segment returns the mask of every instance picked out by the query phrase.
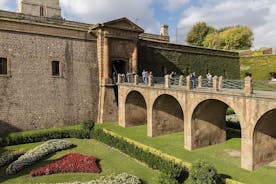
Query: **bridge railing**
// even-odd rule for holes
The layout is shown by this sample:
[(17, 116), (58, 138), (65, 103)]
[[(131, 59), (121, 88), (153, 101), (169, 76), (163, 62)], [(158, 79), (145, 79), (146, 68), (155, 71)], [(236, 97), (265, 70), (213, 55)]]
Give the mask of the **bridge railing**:
[(244, 80), (237, 80), (223, 79), (222, 88), (227, 89), (244, 89)]
[(276, 82), (274, 82), (267, 80), (254, 80), (253, 83), (253, 87), (254, 91), (276, 91)]
[(189, 90), (192, 89), (200, 89), (209, 88), (214, 90), (212, 91), (217, 91), (225, 89), (236, 90), (243, 90), (248, 95), (249, 95), (256, 91), (265, 91), (276, 92), (276, 82), (274, 83), (270, 81), (256, 80), (252, 81), (252, 77), (246, 77), (245, 80), (239, 80), (223, 79), (223, 77), (218, 77), (214, 76), (212, 80), (209, 80), (205, 78), (199, 77), (195, 79), (190, 77), (178, 76), (171, 79), (168, 75), (164, 77), (153, 77), (151, 74), (147, 79), (137, 76), (133, 76), (132, 80), (127, 80), (124, 76), (119, 74), (118, 77), (118, 83), (135, 83), (135, 80), (137, 85), (148, 85), (146, 86), (162, 85), (160, 86), (175, 88), (175, 87), (179, 88), (183, 87)]

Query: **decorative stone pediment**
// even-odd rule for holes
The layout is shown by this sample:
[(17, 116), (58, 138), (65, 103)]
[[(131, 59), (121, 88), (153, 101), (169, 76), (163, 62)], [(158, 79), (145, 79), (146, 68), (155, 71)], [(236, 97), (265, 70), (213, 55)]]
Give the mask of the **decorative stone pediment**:
[(90, 30), (94, 30), (100, 28), (110, 28), (124, 30), (140, 33), (143, 33), (144, 31), (143, 29), (128, 19), (126, 18), (121, 18), (119, 19), (118, 19), (107, 22), (100, 24), (98, 24), (90, 28)]

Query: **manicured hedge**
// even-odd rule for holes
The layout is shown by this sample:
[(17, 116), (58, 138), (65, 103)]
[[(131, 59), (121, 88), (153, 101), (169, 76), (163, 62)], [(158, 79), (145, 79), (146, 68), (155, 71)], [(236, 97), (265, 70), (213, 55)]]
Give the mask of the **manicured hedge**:
[(22, 144), (45, 141), (53, 139), (72, 138), (77, 138), (81, 139), (90, 137), (91, 130), (90, 127), (95, 124), (90, 121), (86, 120), (84, 121), (83, 121), (81, 125), (72, 126), (60, 128), (56, 128), (40, 130), (36, 130), (30, 131), (11, 133), (6, 135), (0, 136), (0, 146), (6, 146)]
[(93, 138), (106, 144), (112, 147), (116, 148), (134, 158), (140, 161), (145, 163), (150, 167), (154, 169), (156, 169), (166, 174), (181, 183), (185, 181), (187, 179), (188, 175), (188, 169), (185, 167), (172, 161), (167, 160), (156, 154), (155, 154), (136, 145), (128, 142), (122, 138), (111, 135), (100, 128), (96, 128), (93, 132)]

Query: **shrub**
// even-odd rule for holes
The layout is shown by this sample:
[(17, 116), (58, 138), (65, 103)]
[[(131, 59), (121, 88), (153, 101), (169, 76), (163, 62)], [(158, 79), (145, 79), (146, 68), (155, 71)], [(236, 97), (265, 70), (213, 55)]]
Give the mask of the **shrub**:
[(94, 121), (90, 120), (85, 120), (80, 124), (82, 124), (82, 128), (84, 132), (84, 136), (82, 137), (87, 138), (89, 139), (91, 134), (92, 129), (93, 130), (95, 123)]
[(108, 176), (103, 176), (96, 180), (94, 180), (87, 182), (81, 182), (65, 183), (62, 184), (142, 184), (142, 181), (137, 177), (133, 175), (126, 173), (120, 173), (122, 174), (116, 175), (113, 174)]
[(145, 163), (150, 167), (154, 169), (157, 169), (161, 171), (174, 178), (180, 182), (182, 182), (186, 179), (187, 175), (187, 169), (184, 167), (171, 161), (163, 159), (161, 156), (143, 149), (144, 148), (138, 147), (138, 146), (128, 142), (122, 138), (111, 135), (110, 135), (99, 128), (95, 129), (94, 128), (93, 136), (96, 140), (100, 141), (112, 147), (116, 148), (120, 150), (124, 153), (136, 159)]
[(226, 115), (230, 115), (235, 114), (234, 110), (230, 108), (228, 108), (226, 112)]
[(60, 158), (55, 160), (49, 164), (46, 165), (37, 169), (32, 170), (30, 174), (30, 175), (34, 177), (35, 176), (47, 175), (59, 173), (78, 172), (79, 172), (100, 173), (101, 171), (97, 165), (96, 161), (98, 159), (92, 156), (87, 156), (75, 153), (71, 153), (64, 156)]
[(201, 183), (208, 184), (217, 184), (219, 180), (217, 173), (217, 171), (214, 166), (206, 161), (199, 161), (195, 162), (190, 171), (190, 176), (193, 184), (203, 184)]
[(178, 184), (178, 181), (176, 179), (169, 175), (164, 173), (163, 173), (159, 176), (158, 181), (158, 183), (161, 184)]
[(11, 163), (12, 162), (22, 155), (26, 153), (27, 152), (23, 150), (20, 150), (16, 151), (7, 151), (1, 154), (0, 157), (0, 167), (4, 166)]
[(10, 164), (6, 170), (6, 174), (8, 175), (12, 175), (15, 174), (20, 171), (24, 168), (31, 165), (37, 161), (41, 160), (44, 157), (48, 155), (56, 152), (62, 150), (67, 149), (73, 146), (70, 142), (62, 140), (51, 140), (46, 142), (41, 145), (34, 148), (28, 151), (23, 155), (18, 158), (17, 160)]
[(22, 144), (45, 141), (53, 139), (72, 138), (84, 138), (84, 134), (82, 128), (81, 130), (81, 126), (72, 126), (70, 127), (56, 128), (50, 129), (40, 130), (21, 132), (13, 133), (6, 135), (0, 137), (0, 146), (6, 146)]

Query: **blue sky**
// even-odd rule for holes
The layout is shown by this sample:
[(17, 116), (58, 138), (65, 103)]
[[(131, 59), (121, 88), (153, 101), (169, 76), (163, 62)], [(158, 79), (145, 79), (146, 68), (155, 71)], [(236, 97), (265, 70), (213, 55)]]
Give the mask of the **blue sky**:
[[(146, 30), (146, 32), (155, 33), (159, 33), (159, 28), (161, 24), (168, 24), (170, 27), (169, 31), (171, 38), (171, 42), (185, 43), (185, 37), (187, 33), (196, 22), (203, 21), (212, 26), (219, 28), (235, 25), (244, 25), (248, 26), (253, 30), (255, 39), (253, 48), (266, 47), (272, 47), (276, 48), (276, 25), (275, 21), (276, 13), (276, 0), (197, 0), (112, 0), (60, 0), (60, 5), (62, 9), (63, 17), (69, 20), (73, 20), (90, 23), (98, 23), (122, 17), (126, 17), (135, 22)], [(12, 11), (16, 11), (17, 4), (17, 0), (0, 0), (0, 9)]]

